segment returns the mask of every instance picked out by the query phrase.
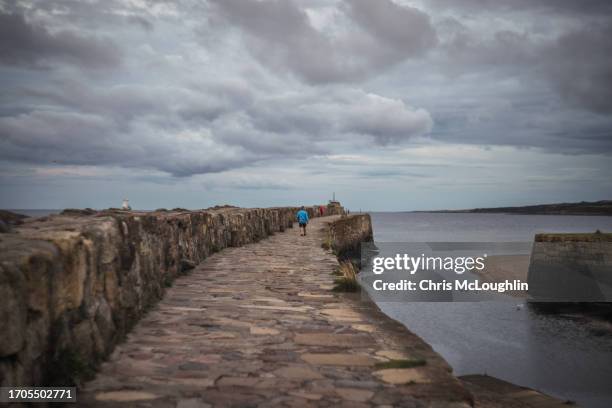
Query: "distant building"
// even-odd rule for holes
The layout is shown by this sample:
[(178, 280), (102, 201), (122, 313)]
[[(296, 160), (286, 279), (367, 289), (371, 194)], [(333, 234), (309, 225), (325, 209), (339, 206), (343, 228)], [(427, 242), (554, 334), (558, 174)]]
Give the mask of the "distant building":
[(345, 213), (343, 207), (339, 201), (332, 200), (331, 199), (327, 205), (326, 214), (327, 215), (342, 215)]

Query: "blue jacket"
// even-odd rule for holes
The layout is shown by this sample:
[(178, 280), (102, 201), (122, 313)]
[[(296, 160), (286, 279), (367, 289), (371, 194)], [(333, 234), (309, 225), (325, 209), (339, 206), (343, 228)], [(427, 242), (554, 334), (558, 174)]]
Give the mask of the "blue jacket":
[(302, 224), (307, 224), (309, 220), (308, 214), (305, 210), (301, 210), (297, 212), (297, 218), (299, 223)]

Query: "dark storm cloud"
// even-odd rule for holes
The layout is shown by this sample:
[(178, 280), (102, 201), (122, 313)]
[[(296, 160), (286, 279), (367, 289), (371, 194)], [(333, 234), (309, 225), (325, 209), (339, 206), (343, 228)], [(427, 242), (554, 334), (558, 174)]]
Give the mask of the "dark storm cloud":
[(408, 58), (419, 56), (436, 44), (436, 35), (427, 15), (414, 8), (400, 6), (388, 0), (373, 2), (358, 0), (345, 2), (341, 8), (350, 20), (347, 33), (331, 34), (317, 30), (311, 23), (306, 12), (293, 1), (275, 0), (256, 2), (236, 0), (212, 0), (221, 25), (228, 23), (244, 31), (244, 39), (248, 44), (248, 48), (259, 61), (275, 69), (287, 69), (310, 83), (347, 82), (364, 78)]
[(104, 68), (113, 67), (119, 64), (121, 60), (121, 55), (117, 46), (110, 40), (81, 34), (77, 32), (65, 30), (53, 33), (45, 27), (31, 24), (20, 14), (0, 12), (0, 63), (11, 65), (23, 65), (33, 67), (38, 67), (49, 62), (62, 62), (92, 68)]

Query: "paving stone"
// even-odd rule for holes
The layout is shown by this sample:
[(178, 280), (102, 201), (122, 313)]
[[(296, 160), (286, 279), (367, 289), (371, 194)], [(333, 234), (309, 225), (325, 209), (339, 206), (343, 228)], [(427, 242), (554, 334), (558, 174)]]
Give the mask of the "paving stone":
[(179, 364), (179, 369), (182, 370), (187, 370), (192, 371), (197, 370), (195, 371), (207, 370), (209, 366), (205, 364), (199, 362), (189, 361), (180, 365)]
[(217, 386), (229, 386), (250, 387), (254, 387), (257, 383), (261, 381), (259, 378), (251, 377), (223, 377), (218, 379), (216, 383)]
[[(384, 404), (422, 408), (432, 401), (460, 401), (464, 394), (452, 394), (452, 388), (419, 388), (422, 401), (412, 398), (413, 383), (441, 382), (448, 385), (455, 378), (444, 368), (444, 362), (417, 337), (393, 324), (374, 307), (331, 291), (338, 262), (333, 254), (320, 248), (328, 229), (322, 228), (325, 220), (314, 218), (311, 233), (301, 238), (296, 228), (243, 247), (228, 248), (211, 256), (186, 275), (178, 278), (162, 300), (144, 317), (101, 367), (96, 379), (85, 384), (79, 392), (79, 403), (84, 406), (173, 408), (238, 407), (357, 407)], [(413, 369), (377, 370), (372, 365), (379, 361), (409, 358), (411, 348), (418, 349), (428, 360), (427, 366)]]
[(346, 308), (335, 308), (331, 309), (325, 309), (321, 310), (321, 313), (333, 319), (341, 321), (356, 322), (363, 320), (360, 314), (350, 309)]
[(375, 332), (376, 328), (375, 326), (367, 324), (353, 324), (350, 326), (356, 330), (371, 333)]
[(298, 344), (316, 346), (347, 347), (357, 347), (367, 345), (371, 343), (370, 339), (360, 335), (324, 333), (300, 333), (295, 335), (294, 341)]
[(324, 378), (322, 375), (310, 368), (301, 366), (290, 366), (286, 367), (283, 367), (273, 371), (273, 374), (280, 378), (284, 378), (306, 380), (320, 379)]
[(400, 351), (390, 350), (380, 350), (375, 353), (376, 355), (377, 356), (385, 358), (389, 360), (403, 360), (411, 358), (408, 354)]
[(251, 326), (250, 329), (250, 333), (256, 335), (277, 335), (280, 333), (277, 329), (263, 327)]
[(371, 366), (378, 361), (366, 355), (352, 354), (347, 354), (329, 353), (317, 354), (305, 353), (300, 356), (302, 360), (303, 360), (310, 364), (319, 365), (353, 366)]
[(279, 311), (300, 312), (306, 312), (313, 309), (312, 307), (308, 306), (281, 306), (271, 305), (267, 306), (263, 305), (240, 305), (240, 307), (252, 309), (269, 310)]
[(192, 399), (182, 399), (177, 402), (176, 408), (208, 408), (212, 407), (211, 405), (202, 401), (201, 399), (194, 398)]
[(361, 389), (349, 388), (338, 388), (334, 391), (342, 398), (349, 401), (361, 402), (365, 402), (369, 400), (374, 394), (375, 392)]
[(215, 384), (215, 379), (209, 377), (207, 378), (173, 378), (170, 382), (170, 384), (174, 384), (186, 386), (195, 387), (201, 389), (210, 387)]
[(127, 390), (125, 391), (117, 391), (105, 392), (96, 394), (96, 400), (101, 401), (122, 402), (126, 402), (148, 400), (153, 400), (161, 397), (160, 396), (148, 392), (140, 391), (133, 391)]
[(334, 298), (334, 295), (328, 294), (320, 294), (303, 292), (299, 292), (297, 295), (301, 297), (316, 299), (327, 299)]
[(375, 371), (373, 374), (381, 379), (386, 382), (392, 384), (402, 384), (423, 383), (427, 383), (431, 381), (427, 376), (422, 370), (415, 368), (409, 368), (407, 369), (386, 369)]
[(311, 393), (299, 390), (300, 391), (297, 391), (289, 392), (289, 396), (290, 395), (309, 400), (313, 400), (317, 401), (321, 399), (323, 396), (319, 394)]

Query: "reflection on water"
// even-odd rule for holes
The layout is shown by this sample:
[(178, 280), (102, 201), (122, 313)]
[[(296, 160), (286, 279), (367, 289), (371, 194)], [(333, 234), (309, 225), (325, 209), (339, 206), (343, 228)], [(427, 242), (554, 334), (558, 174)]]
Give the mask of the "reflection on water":
[[(426, 341), (450, 363), (457, 375), (486, 373), (514, 383), (538, 389), (564, 399), (574, 400), (584, 407), (612, 407), (612, 339), (607, 336), (596, 336), (577, 321), (565, 317), (539, 313), (529, 307), (517, 308), (518, 298), (504, 301), (452, 303), (395, 302), (379, 303), (382, 310), (390, 316), (400, 321)], [(486, 214), (448, 214), (372, 213), (376, 241), (396, 242), (407, 241), (417, 242), (430, 241), (520, 241), (531, 240), (536, 232), (567, 232), (612, 231), (612, 217), (552, 216), (537, 216)]]

